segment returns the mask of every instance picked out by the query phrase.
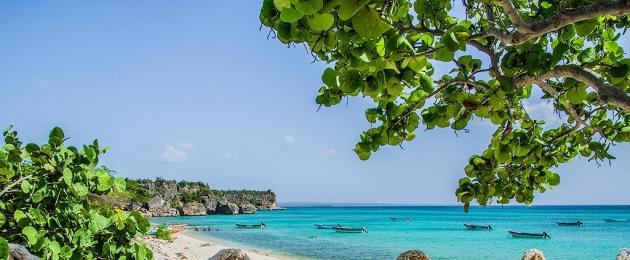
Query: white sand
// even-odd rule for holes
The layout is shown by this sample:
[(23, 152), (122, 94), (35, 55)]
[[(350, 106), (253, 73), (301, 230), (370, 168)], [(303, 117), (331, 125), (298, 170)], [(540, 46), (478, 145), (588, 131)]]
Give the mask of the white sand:
[[(218, 244), (214, 242), (205, 241), (185, 234), (180, 233), (173, 236), (173, 240), (169, 242), (151, 237), (145, 238), (145, 242), (152, 250), (154, 255), (154, 259), (158, 260), (165, 259), (171, 260), (172, 259), (208, 259), (213, 256), (222, 249), (235, 248)], [(288, 259), (285, 257), (280, 258), (276, 256), (272, 256), (244, 248), (242, 248), (252, 260), (273, 260)]]

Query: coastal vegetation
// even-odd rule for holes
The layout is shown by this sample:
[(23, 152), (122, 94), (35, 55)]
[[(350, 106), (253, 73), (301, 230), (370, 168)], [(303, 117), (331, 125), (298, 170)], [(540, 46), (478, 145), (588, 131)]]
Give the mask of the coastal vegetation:
[(16, 132), (10, 127), (3, 131), (4, 143), (0, 148), (0, 259), (5, 259), (8, 254), (8, 243), (24, 244), (32, 253), (46, 259), (152, 259), (152, 253), (139, 238), (147, 233), (149, 226), (149, 221), (139, 213), (94, 204), (90, 197), (103, 195), (112, 192), (125, 193), (126, 183), (123, 178), (115, 177), (105, 168), (99, 166), (99, 157), (108, 149), (100, 147), (98, 141), (78, 147), (64, 144), (68, 139), (60, 128), (55, 127), (50, 131), (48, 142), (40, 145), (33, 143), (24, 144), (18, 137)]
[(195, 216), (213, 214), (251, 214), (259, 210), (267, 210), (276, 209), (276, 195), (270, 190), (265, 191), (245, 190), (213, 190), (206, 184), (202, 182), (179, 181), (156, 178), (155, 180), (143, 179), (126, 179), (127, 187), (125, 191), (116, 191), (93, 197), (97, 204), (113, 208), (120, 208), (132, 211), (137, 211), (149, 216), (170, 216), (191, 215)]
[[(554, 168), (579, 156), (599, 164), (616, 158), (609, 151), (616, 144), (630, 141), (630, 60), (619, 43), (630, 24), (630, 0), (600, 1), (535, 1), (513, 0), (475, 1), (404, 0), (386, 1), (350, 0), (263, 0), (259, 18), (262, 24), (270, 29), (269, 35), (290, 47), (300, 44), (306, 45), (313, 58), (330, 64), (321, 77), (323, 84), (315, 100), (318, 105), (328, 107), (340, 103), (344, 98), (360, 96), (371, 99), (375, 106), (365, 111), (365, 118), (373, 126), (362, 133), (354, 149), (359, 159), (366, 160), (383, 145), (399, 146), (416, 138), (417, 132), (441, 128), (451, 128), (456, 134), (468, 132), (467, 126), (474, 119), (485, 120), (496, 126), (487, 148), (469, 159), (455, 195), (467, 211), (472, 201), (485, 205), (496, 202), (504, 205), (515, 199), (519, 203), (532, 204), (535, 192), (544, 192), (560, 183), (560, 177)], [(524, 102), (551, 102), (556, 113), (567, 119), (558, 126), (548, 124), (539, 118), (531, 117)], [(436, 69), (437, 64), (449, 66), (448, 72), (440, 75)], [(543, 96), (532, 96), (536, 87)], [(459, 11), (465, 12), (465, 16), (453, 14)]]

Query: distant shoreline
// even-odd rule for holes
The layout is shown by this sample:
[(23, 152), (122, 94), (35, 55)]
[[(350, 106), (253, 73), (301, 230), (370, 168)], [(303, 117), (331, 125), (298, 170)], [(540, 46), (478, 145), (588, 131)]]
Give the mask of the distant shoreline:
[[(295, 202), (278, 202), (278, 205), (283, 208), (306, 208), (329, 207), (450, 207), (448, 208), (457, 207), (464, 207), (460, 204), (400, 204), (378, 203), (339, 203)], [(557, 207), (630, 207), (630, 204), (561, 204), (555, 205), (551, 204), (537, 205), (530, 205), (530, 206), (518, 204), (507, 204), (505, 205), (486, 205), (488, 206), (473, 205), (469, 206), (472, 208), (500, 208), (504, 207), (525, 208)]]

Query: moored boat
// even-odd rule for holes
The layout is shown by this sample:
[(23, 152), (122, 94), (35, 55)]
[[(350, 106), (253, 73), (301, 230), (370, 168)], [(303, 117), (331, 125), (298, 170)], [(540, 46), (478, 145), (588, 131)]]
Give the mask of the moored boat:
[(517, 238), (540, 238), (542, 239), (551, 238), (546, 232), (538, 233), (529, 233), (512, 231), (508, 231), (508, 232), (512, 237)]
[(330, 224), (315, 224), (316, 228), (319, 229), (334, 229), (336, 227), (341, 227), (341, 225), (337, 224), (332, 225)]
[(604, 218), (603, 220), (606, 222), (630, 222), (630, 219), (614, 219)]
[(390, 220), (394, 222), (402, 221), (406, 222), (410, 222), (412, 219), (408, 217), (404, 218), (394, 217), (390, 217)]
[(257, 229), (262, 229), (266, 228), (266, 224), (265, 223), (261, 223), (259, 224), (236, 224), (236, 227), (239, 228)]
[(337, 232), (346, 233), (366, 233), (368, 232), (367, 228), (363, 227), (348, 227), (338, 226), (340, 227), (336, 227), (332, 228)]
[(583, 222), (579, 221), (575, 221), (577, 222), (558, 222), (556, 223), (560, 226), (579, 226), (583, 225)]
[(464, 227), (465, 225), (468, 229), (477, 230), (491, 230), (493, 229), (491, 225), (482, 225), (470, 224), (464, 223)]

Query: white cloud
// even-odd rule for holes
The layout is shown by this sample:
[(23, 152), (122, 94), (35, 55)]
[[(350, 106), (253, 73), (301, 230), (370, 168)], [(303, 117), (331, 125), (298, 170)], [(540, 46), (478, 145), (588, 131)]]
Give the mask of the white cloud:
[(188, 153), (194, 146), (193, 144), (186, 142), (181, 144), (171, 145), (167, 145), (161, 155), (160, 159), (163, 161), (173, 163), (177, 163), (185, 161), (190, 158)]
[(285, 135), (287, 136), (284, 136), (283, 140), (285, 144), (290, 145), (294, 144), (295, 142), (296, 141), (294, 136), (290, 135)]
[(222, 154), (222, 158), (225, 160), (231, 160), (235, 157), (234, 156), (233, 154), (229, 152), (226, 152)]
[(566, 121), (556, 113), (552, 102), (543, 101), (536, 103), (528, 101), (530, 100), (526, 100), (522, 103), (524, 104), (524, 108), (529, 114), (532, 119), (537, 120), (544, 120), (547, 126), (553, 128), (559, 126)]
[(328, 149), (327, 151), (326, 149), (323, 153), (324, 156), (326, 157), (330, 157), (335, 155), (337, 151), (334, 149)]

